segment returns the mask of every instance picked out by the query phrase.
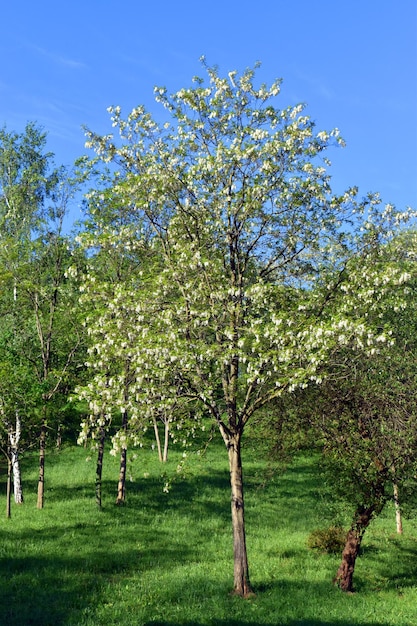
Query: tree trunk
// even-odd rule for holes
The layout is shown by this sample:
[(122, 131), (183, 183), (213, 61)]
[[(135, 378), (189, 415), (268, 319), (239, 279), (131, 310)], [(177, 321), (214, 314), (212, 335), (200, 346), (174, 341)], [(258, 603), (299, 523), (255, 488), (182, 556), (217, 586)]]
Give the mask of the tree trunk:
[(14, 497), (16, 504), (22, 504), (24, 500), (23, 497), (19, 457), (19, 445), (21, 433), (21, 422), (19, 412), (16, 410), (15, 417), (15, 431), (10, 430), (9, 435), (11, 459), (13, 474), (13, 479)]
[(45, 464), (45, 458), (46, 436), (46, 424), (45, 419), (42, 423), (40, 438), (39, 465), (39, 478), (38, 482), (37, 503), (37, 508), (41, 510), (44, 506), (44, 486)]
[[(127, 449), (125, 444), (122, 444), (120, 463), (120, 467), (118, 484), (118, 488), (116, 502), (117, 505), (121, 505), (125, 503), (126, 487), (126, 481), (127, 459)], [(122, 426), (123, 431), (127, 431), (128, 422), (128, 418), (127, 411), (123, 411)]]
[(101, 427), (100, 430), (99, 442), (97, 462), (96, 471), (95, 492), (96, 498), (96, 503), (99, 508), (103, 507), (102, 506), (102, 477), (103, 461), (104, 453), (105, 437), (106, 435), (104, 427)]
[(11, 461), (10, 446), (7, 452), (7, 464), (8, 468), (7, 473), (7, 477), (6, 500), (6, 518), (9, 519), (11, 518), (11, 492), (12, 470), (12, 463)]
[(125, 487), (126, 483), (126, 476), (127, 454), (127, 450), (124, 446), (121, 451), (120, 468), (118, 484), (118, 489), (116, 501), (116, 505), (121, 505), (125, 503), (125, 499), (126, 491)]
[(158, 425), (158, 421), (155, 416), (153, 419), (155, 437), (157, 448), (159, 461), (164, 463), (167, 462), (168, 456), (169, 434), (169, 420), (165, 417), (163, 421), (164, 427), (164, 444), (162, 448)]
[(161, 444), (158, 426), (158, 422), (156, 417), (154, 415), (153, 417), (153, 421), (155, 437), (157, 448), (159, 461), (162, 462), (163, 458)]
[(168, 456), (169, 433), (170, 423), (168, 419), (166, 419), (164, 426), (164, 444), (163, 455), (162, 459), (164, 463), (167, 462)]
[(241, 455), (241, 439), (240, 435), (231, 436), (227, 444), (230, 470), (231, 494), (231, 506), (233, 537), (234, 561), (234, 593), (243, 597), (247, 597), (253, 594), (250, 584), (245, 532), (244, 507), (243, 478)]
[(342, 553), (342, 560), (333, 582), (340, 587), (341, 591), (349, 592), (353, 592), (353, 577), (356, 561), (364, 534), (373, 517), (381, 512), (384, 503), (382, 497), (368, 507), (362, 506), (357, 508), (351, 527), (347, 534), (346, 543)]
[(62, 425), (63, 424), (59, 423), (57, 428), (56, 447), (58, 450), (61, 449), (62, 443)]
[(16, 504), (22, 504), (24, 500), (23, 496), (23, 492), (21, 479), (20, 462), (19, 463), (18, 449), (11, 449), (11, 459), (13, 474), (13, 480), (14, 498)]
[(396, 482), (394, 482), (393, 485), (394, 500), (396, 520), (396, 527), (398, 535), (403, 533), (402, 519), (399, 498), (399, 493), (398, 486)]

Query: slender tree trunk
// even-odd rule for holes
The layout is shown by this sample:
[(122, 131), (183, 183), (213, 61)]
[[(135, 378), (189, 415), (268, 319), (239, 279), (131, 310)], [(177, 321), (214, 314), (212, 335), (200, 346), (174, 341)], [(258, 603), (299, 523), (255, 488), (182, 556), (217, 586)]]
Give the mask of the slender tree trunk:
[(241, 435), (235, 435), (229, 438), (228, 445), (228, 452), (230, 471), (231, 493), (231, 506), (233, 537), (234, 563), (234, 593), (243, 597), (251, 596), (253, 592), (250, 584), (245, 531), (244, 508), (243, 477), (241, 457)]
[(19, 458), (17, 449), (11, 449), (11, 458), (13, 474), (13, 480), (14, 498), (16, 504), (21, 504), (24, 502), (22, 484), (21, 479), (21, 475)]
[(7, 464), (8, 468), (7, 473), (7, 477), (6, 500), (6, 518), (9, 519), (11, 518), (11, 498), (12, 484), (11, 486), (12, 478), (12, 463), (11, 459), (10, 446), (8, 446), (7, 457)]
[(373, 517), (381, 512), (384, 502), (382, 497), (369, 506), (361, 506), (357, 508), (351, 527), (347, 534), (346, 543), (342, 553), (342, 560), (333, 582), (343, 591), (348, 592), (353, 592), (353, 577), (356, 561), (364, 534)]
[(124, 446), (121, 451), (120, 466), (117, 495), (116, 502), (117, 505), (122, 505), (125, 503), (126, 489), (126, 476), (127, 454), (127, 450)]
[(61, 448), (62, 442), (62, 427), (61, 423), (59, 423), (57, 428), (56, 447), (59, 450)]
[(100, 428), (99, 442), (96, 472), (95, 490), (96, 502), (97, 505), (100, 509), (102, 506), (102, 474), (104, 453), (105, 439), (106, 433), (104, 427)]
[(44, 488), (45, 466), (45, 459), (46, 437), (46, 423), (45, 418), (42, 423), (40, 436), (39, 459), (39, 478), (38, 482), (37, 503), (37, 508), (41, 510), (44, 506)]
[(13, 473), (13, 481), (14, 497), (16, 504), (22, 504), (24, 500), (22, 487), (19, 454), (19, 445), (21, 433), (21, 422), (19, 413), (16, 409), (15, 418), (15, 432), (9, 431), (10, 450)]
[(153, 421), (155, 437), (157, 448), (159, 461), (162, 462), (163, 460), (162, 450), (159, 432), (158, 426), (158, 422), (157, 418), (153, 415)]
[(164, 444), (162, 449), (160, 434), (159, 433), (158, 421), (156, 417), (154, 417), (153, 420), (154, 427), (155, 437), (157, 448), (159, 461), (164, 463), (167, 462), (168, 457), (169, 435), (169, 420), (165, 417), (164, 422), (163, 420), (164, 426)]
[[(120, 467), (118, 485), (116, 504), (121, 505), (125, 503), (126, 489), (126, 481), (127, 459), (127, 449), (125, 444), (122, 444), (120, 463)], [(126, 433), (128, 424), (128, 418), (127, 411), (124, 411), (123, 414), (122, 424), (122, 428)]]
[(398, 485), (395, 481), (393, 484), (394, 503), (395, 507), (396, 525), (397, 533), (402, 535), (403, 531), (402, 520), (400, 504), (399, 499), (399, 494)]
[(163, 455), (162, 459), (164, 463), (167, 462), (168, 458), (168, 453), (169, 435), (170, 423), (168, 419), (166, 419), (164, 426), (164, 444)]

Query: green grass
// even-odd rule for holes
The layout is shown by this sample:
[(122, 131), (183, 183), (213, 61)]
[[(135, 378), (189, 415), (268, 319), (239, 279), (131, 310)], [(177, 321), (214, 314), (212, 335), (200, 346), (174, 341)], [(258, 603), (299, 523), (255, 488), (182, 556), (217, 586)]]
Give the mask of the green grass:
[[(227, 460), (221, 442), (216, 442), (204, 458), (191, 455), (184, 475), (174, 480), (169, 494), (163, 493), (164, 468), (151, 451), (140, 451), (134, 466), (135, 482), (128, 482), (128, 501), (125, 507), (114, 506), (118, 463), (107, 453), (104, 468), (104, 504), (102, 512), (96, 509), (94, 498), (95, 459), (86, 462), (87, 451), (69, 447), (58, 453), (50, 453), (46, 462), (46, 494), (44, 511), (36, 510), (36, 459), (24, 459), (23, 474), (26, 501), (23, 506), (13, 506), (11, 520), (1, 519), (0, 566), (0, 624), (6, 626), (109, 626), (174, 625), (305, 626), (411, 626), (417, 623), (417, 523), (406, 520), (404, 537), (396, 536), (392, 509), (373, 523), (364, 541), (363, 554), (356, 565), (356, 594), (345, 595), (330, 584), (340, 561), (337, 556), (319, 555), (306, 548), (308, 534), (316, 528), (331, 525), (328, 502), (317, 492), (319, 477), (313, 460), (299, 459), (283, 476), (277, 476), (263, 487), (263, 466), (255, 462), (253, 452), (245, 452), (247, 539), (252, 582), (257, 596), (247, 601), (232, 595), (232, 551)], [(173, 474), (179, 457), (172, 453), (169, 465)]]

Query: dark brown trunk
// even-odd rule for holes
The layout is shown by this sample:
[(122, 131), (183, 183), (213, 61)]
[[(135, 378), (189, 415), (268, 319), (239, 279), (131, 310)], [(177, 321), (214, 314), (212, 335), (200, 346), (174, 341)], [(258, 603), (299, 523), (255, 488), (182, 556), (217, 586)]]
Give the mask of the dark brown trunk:
[(343, 591), (348, 592), (353, 592), (353, 577), (356, 561), (364, 534), (372, 519), (376, 515), (380, 513), (383, 507), (383, 502), (382, 497), (378, 501), (367, 507), (361, 506), (357, 509), (350, 529), (347, 534), (346, 543), (342, 553), (342, 560), (333, 582)]
[(245, 529), (244, 508), (243, 477), (241, 457), (241, 439), (239, 435), (236, 435), (228, 440), (228, 453), (230, 470), (231, 492), (231, 506), (233, 537), (234, 563), (234, 593), (243, 597), (247, 597), (253, 594), (250, 583), (246, 543)]
[(39, 478), (38, 482), (37, 503), (37, 508), (41, 510), (44, 506), (44, 488), (45, 466), (45, 458), (46, 436), (46, 423), (44, 420), (41, 427), (40, 439), (39, 452)]
[(102, 506), (102, 479), (103, 459), (104, 455), (105, 435), (106, 435), (104, 427), (101, 427), (100, 430), (98, 451), (96, 471), (95, 491), (96, 499), (96, 503), (99, 508), (103, 507)]

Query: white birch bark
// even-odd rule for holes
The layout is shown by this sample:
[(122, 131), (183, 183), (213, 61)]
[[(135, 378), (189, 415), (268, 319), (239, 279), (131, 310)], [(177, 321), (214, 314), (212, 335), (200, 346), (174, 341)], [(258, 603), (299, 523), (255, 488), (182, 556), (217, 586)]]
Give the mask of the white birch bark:
[(18, 410), (16, 410), (15, 417), (15, 431), (10, 430), (9, 435), (11, 460), (13, 476), (13, 486), (15, 503), (19, 504), (23, 503), (23, 490), (22, 486), (19, 456), (19, 445), (21, 434), (21, 422)]
[(398, 535), (403, 533), (402, 519), (399, 498), (399, 494), (398, 487), (397, 483), (394, 482), (393, 486), (394, 496), (395, 513), (396, 519), (396, 527)]

